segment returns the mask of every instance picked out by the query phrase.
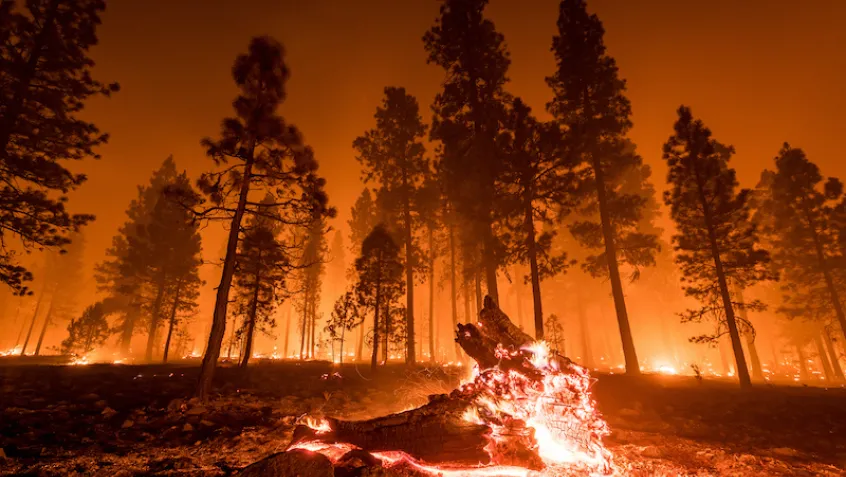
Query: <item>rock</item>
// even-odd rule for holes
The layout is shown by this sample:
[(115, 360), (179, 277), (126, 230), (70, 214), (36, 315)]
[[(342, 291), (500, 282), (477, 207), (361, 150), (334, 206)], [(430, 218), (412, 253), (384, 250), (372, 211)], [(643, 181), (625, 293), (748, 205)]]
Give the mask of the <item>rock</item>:
[(167, 409), (170, 411), (177, 411), (181, 410), (183, 404), (183, 400), (178, 398), (170, 401), (168, 405), (167, 404)]
[(100, 400), (95, 403), (95, 405), (96, 407), (103, 408), (107, 407), (107, 401), (105, 400)]
[(197, 406), (201, 405), (201, 400), (198, 398), (194, 397), (194, 398), (189, 399), (188, 404), (190, 406)]
[(189, 423), (187, 423), (182, 427), (183, 432), (190, 432), (194, 430), (193, 426)]
[(216, 424), (214, 422), (204, 419), (202, 420), (201, 420), (199, 424), (206, 427), (212, 427)]
[(199, 416), (204, 414), (208, 411), (205, 407), (201, 406), (196, 406), (188, 410), (185, 414), (189, 416)]
[(299, 449), (277, 453), (250, 465), (237, 474), (238, 477), (263, 477), (267, 476), (282, 477), (334, 477), (334, 471), (333, 466), (329, 459), (321, 454)]
[(121, 428), (124, 429), (132, 427), (134, 424), (135, 423), (131, 420), (127, 419), (122, 423)]
[(109, 407), (106, 407), (101, 413), (106, 419), (110, 418), (117, 414), (117, 411)]
[(88, 393), (90, 394), (83, 395), (80, 399), (84, 401), (99, 401), (101, 397), (97, 394), (93, 393)]

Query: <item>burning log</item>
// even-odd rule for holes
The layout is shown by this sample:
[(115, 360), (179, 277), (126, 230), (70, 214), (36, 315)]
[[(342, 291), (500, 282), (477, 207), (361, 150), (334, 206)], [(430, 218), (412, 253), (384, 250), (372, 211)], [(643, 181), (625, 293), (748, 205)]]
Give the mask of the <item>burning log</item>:
[(337, 465), (356, 456), (370, 455), (389, 467), (401, 462), (427, 473), (437, 473), (446, 468), (478, 469), (482, 466), (499, 466), (510, 475), (525, 475), (528, 471), (563, 465), (588, 469), (592, 472), (610, 473), (610, 456), (601, 443), (601, 438), (608, 433), (607, 427), (595, 409), (589, 394), (590, 378), (586, 370), (562, 356), (551, 354), (545, 344), (536, 342), (511, 322), (490, 297), (486, 297), (477, 323), (458, 324), (455, 341), (478, 365), (474, 379), (447, 395), (432, 395), (426, 405), (409, 411), (364, 421), (346, 421), (329, 418), (297, 426), (289, 450), (304, 449), (321, 452)]

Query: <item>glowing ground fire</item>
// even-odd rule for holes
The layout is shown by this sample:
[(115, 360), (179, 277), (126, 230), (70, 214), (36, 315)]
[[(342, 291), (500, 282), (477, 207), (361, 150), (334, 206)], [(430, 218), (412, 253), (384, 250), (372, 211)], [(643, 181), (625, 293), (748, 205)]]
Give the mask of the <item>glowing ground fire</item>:
[[(498, 345), (496, 353), (504, 359), (526, 353), (531, 367), (525, 372), (515, 369), (503, 369), (497, 366), (481, 371), (476, 367), (470, 381), (460, 385), (458, 392), (474, 396), (461, 417), (465, 421), (489, 427), (488, 444), (484, 449), (490, 457), (490, 464), (474, 466), (468, 465), (433, 464), (420, 461), (401, 451), (371, 451), (371, 455), (379, 459), (384, 467), (392, 467), (403, 464), (425, 474), (457, 477), (555, 475), (575, 472), (606, 476), (612, 472), (611, 455), (601, 441), (609, 432), (607, 425), (598, 412), (589, 391), (592, 381), (586, 369), (550, 352), (545, 342), (536, 342), (520, 350), (510, 351)], [(531, 429), (531, 444), (528, 450), (540, 457), (543, 470), (539, 471), (521, 466), (495, 464), (503, 462), (501, 446), (513, 430), (515, 422), (521, 422)], [(333, 431), (329, 420), (307, 418), (303, 423), (315, 431), (315, 438), (294, 443), (288, 449), (303, 449), (321, 453), (335, 463), (357, 446), (343, 442), (327, 443), (320, 440), (321, 436)]]

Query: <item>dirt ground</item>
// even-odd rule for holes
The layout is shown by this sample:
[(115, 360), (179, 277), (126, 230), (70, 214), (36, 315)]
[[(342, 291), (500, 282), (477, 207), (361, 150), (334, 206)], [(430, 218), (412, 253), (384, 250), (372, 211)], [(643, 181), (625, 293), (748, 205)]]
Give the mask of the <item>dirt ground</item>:
[[(329, 363), (257, 362), (245, 374), (232, 367), (222, 367), (217, 374), (216, 399), (206, 407), (183, 399), (193, 391), (198, 370), (198, 362), (146, 366), (110, 365), (64, 366), (24, 365), (8, 358), (0, 362), (0, 475), (125, 477), (136, 475), (201, 476), (231, 475), (239, 469), (287, 446), (296, 419), (306, 413), (322, 413), (355, 420), (408, 409), (424, 403), (428, 394), (451, 391), (459, 382), (463, 369), (389, 367), (373, 377), (365, 366), (346, 365), (335, 369)], [(743, 393), (731, 383), (670, 376), (645, 376), (638, 378), (600, 374), (592, 391), (613, 433), (606, 441), (620, 475), (644, 476), (665, 475), (846, 475), (846, 390), (817, 388), (762, 385)]]

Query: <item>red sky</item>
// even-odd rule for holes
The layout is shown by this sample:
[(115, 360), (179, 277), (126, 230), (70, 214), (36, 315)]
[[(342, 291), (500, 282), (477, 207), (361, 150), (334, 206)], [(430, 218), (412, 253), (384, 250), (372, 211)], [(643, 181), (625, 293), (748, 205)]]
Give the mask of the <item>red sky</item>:
[[(283, 114), (300, 128), (315, 150), (328, 184), (329, 195), (344, 224), (352, 202), (362, 188), (351, 142), (370, 126), (385, 85), (404, 86), (420, 100), (425, 120), (430, 118), (428, 106), (440, 86), (442, 70), (426, 63), (421, 37), (437, 16), (437, 0), (123, 0), (110, 2), (99, 31), (100, 45), (93, 51), (99, 79), (119, 81), (123, 90), (112, 98), (91, 103), (87, 115), (112, 136), (99, 161), (83, 165), (91, 180), (72, 196), (72, 209), (97, 214), (98, 220), (87, 229), (90, 262), (101, 259), (136, 189), (169, 154), (194, 177), (212, 166), (198, 143), (203, 136), (215, 136), (236, 92), (229, 73), (233, 59), (247, 47), (250, 37), (267, 33), (284, 43), (292, 75)], [(627, 79), (634, 112), (632, 137), (644, 159), (655, 168), (654, 180), (660, 191), (665, 180), (660, 147), (669, 135), (677, 107), (684, 102), (712, 128), (717, 139), (737, 147), (735, 165), (744, 186), (753, 186), (761, 170), (769, 165), (784, 140), (804, 148), (828, 175), (846, 176), (839, 135), (846, 133), (846, 54), (846, 2), (838, 0), (795, 1), (779, 0), (738, 2), (726, 0), (591, 0), (588, 5), (604, 22), (609, 53), (617, 59), (622, 77)], [(506, 38), (512, 58), (510, 92), (523, 97), (540, 115), (551, 94), (543, 80), (555, 65), (549, 47), (556, 28), (557, 0), (492, 0), (487, 13)], [(222, 246), (222, 234), (209, 230), (203, 243), (208, 257), (216, 255)], [(218, 272), (211, 267), (203, 273), (211, 283)]]

